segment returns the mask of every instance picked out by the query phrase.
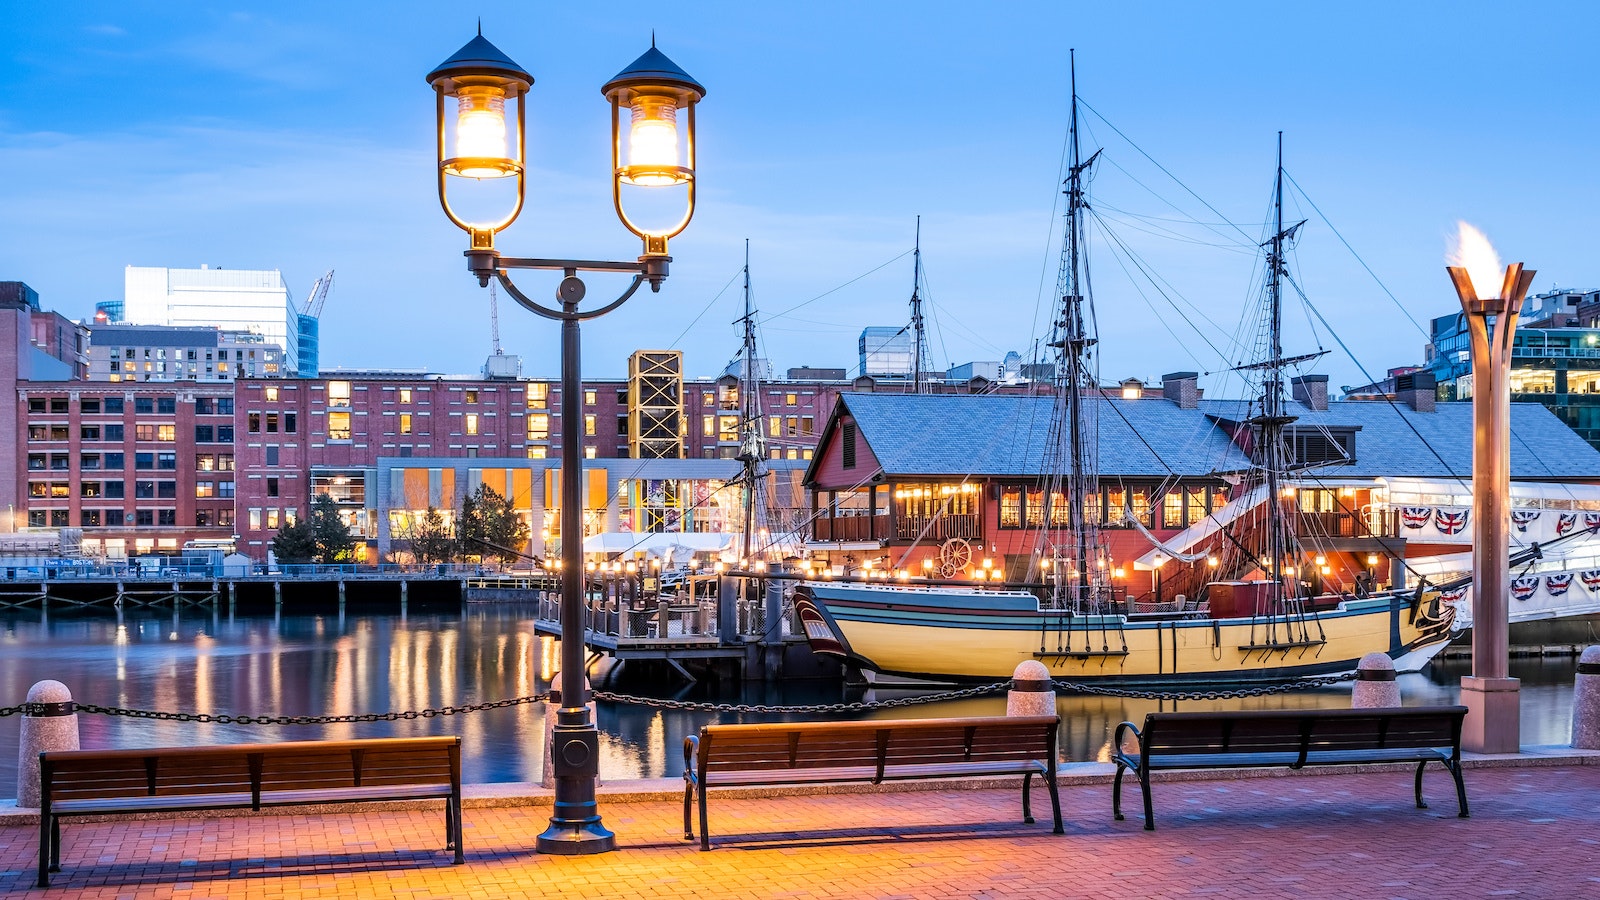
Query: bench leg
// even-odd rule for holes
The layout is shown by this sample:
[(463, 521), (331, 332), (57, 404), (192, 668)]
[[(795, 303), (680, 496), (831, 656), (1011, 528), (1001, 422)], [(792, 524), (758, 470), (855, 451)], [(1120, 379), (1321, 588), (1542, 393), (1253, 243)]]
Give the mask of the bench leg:
[(1470, 817), (1463, 777), (1462, 768), (1459, 762), (1447, 765), (1455, 781), (1458, 798), (1458, 817), (1465, 818)]
[(1060, 804), (1058, 788), (1056, 778), (1050, 775), (1045, 775), (1044, 778), (1050, 794), (1053, 817), (1053, 834), (1064, 834), (1064, 828)]
[(457, 841), (456, 824), (453, 798), (446, 800), (444, 807), (444, 818), (446, 838), (446, 851), (455, 849)]
[(709, 836), (707, 797), (703, 783), (698, 789), (698, 798), (702, 851), (709, 851), (711, 847)]
[(464, 854), (463, 823), (461, 799), (459, 795), (451, 800), (453, 809), (455, 857), (452, 864), (461, 865), (465, 863)]
[(692, 841), (695, 837), (692, 826), (693, 783), (685, 779), (683, 806), (683, 815), (684, 837), (685, 841)]
[(1024, 773), (1024, 779), (1022, 791), (1023, 820), (1025, 824), (1034, 824), (1035, 820), (1031, 812), (1031, 780), (1033, 776), (1032, 772)]
[(1140, 783), (1142, 791), (1145, 821), (1144, 830), (1155, 830), (1149, 772), (1140, 773)]
[(1424, 771), (1427, 764), (1425, 761), (1418, 765), (1415, 775), (1415, 798), (1416, 808), (1420, 809), (1424, 809), (1428, 808), (1423, 796), (1422, 787)]
[(1113, 812), (1115, 821), (1121, 821), (1125, 818), (1121, 810), (1121, 794), (1123, 778), (1126, 771), (1125, 767), (1119, 763), (1116, 769), (1113, 788)]
[(52, 818), (47, 810), (41, 810), (40, 817), (39, 850), (39, 858), (37, 886), (41, 888), (48, 887), (52, 844), (51, 838), (52, 834), (51, 822)]

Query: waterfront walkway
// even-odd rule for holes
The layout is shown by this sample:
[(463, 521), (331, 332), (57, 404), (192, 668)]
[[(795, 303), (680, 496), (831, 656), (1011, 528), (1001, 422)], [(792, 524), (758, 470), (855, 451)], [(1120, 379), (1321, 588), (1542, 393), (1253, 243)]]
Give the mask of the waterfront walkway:
[(50, 890), (35, 890), (36, 829), (22, 824), (0, 824), (0, 896), (8, 898), (256, 898), (270, 900), (328, 897), (425, 898), (569, 897), (624, 898), (954, 898), (1315, 897), (1410, 898), (1520, 896), (1544, 898), (1600, 897), (1600, 765), (1559, 764), (1474, 768), (1466, 772), (1473, 818), (1458, 819), (1448, 774), (1430, 769), (1426, 788), (1432, 809), (1413, 808), (1409, 771), (1194, 780), (1156, 784), (1157, 832), (1144, 832), (1138, 814), (1115, 823), (1103, 775), (1062, 789), (1067, 835), (1050, 835), (1048, 825), (1021, 825), (1016, 788), (711, 798), (712, 833), (718, 849), (706, 854), (681, 839), (681, 804), (663, 792), (602, 797), (602, 811), (623, 849), (597, 857), (547, 857), (531, 852), (549, 805), (471, 806), (465, 812), (466, 866), (451, 866), (442, 845), (442, 816), (433, 809), (232, 818), (138, 820), (64, 826), (64, 868)]

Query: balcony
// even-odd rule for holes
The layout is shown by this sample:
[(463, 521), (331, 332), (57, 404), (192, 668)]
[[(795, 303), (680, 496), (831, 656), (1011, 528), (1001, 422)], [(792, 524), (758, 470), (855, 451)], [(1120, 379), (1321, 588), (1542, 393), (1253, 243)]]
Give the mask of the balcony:
[(946, 514), (932, 517), (920, 516), (901, 517), (896, 519), (896, 541), (927, 541), (940, 542), (954, 538), (975, 539), (982, 537), (982, 525), (977, 514), (951, 515)]
[(1391, 509), (1368, 508), (1359, 514), (1343, 512), (1302, 512), (1298, 514), (1298, 531), (1303, 536), (1316, 536), (1338, 538), (1363, 538), (1367, 537), (1392, 538), (1400, 535), (1399, 510)]
[(823, 517), (817, 518), (814, 523), (814, 540), (838, 542), (853, 541), (884, 541), (890, 538), (889, 516), (883, 515), (873, 516), (860, 515), (831, 518)]

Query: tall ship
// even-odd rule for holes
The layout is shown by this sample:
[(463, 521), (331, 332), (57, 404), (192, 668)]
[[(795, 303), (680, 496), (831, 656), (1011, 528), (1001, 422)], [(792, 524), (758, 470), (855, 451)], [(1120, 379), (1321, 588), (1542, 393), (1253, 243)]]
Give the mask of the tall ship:
[[(1416, 515), (1391, 502), (1385, 477), (1359, 474), (1365, 420), (1373, 453), (1396, 452), (1383, 435), (1408, 435), (1410, 458), (1436, 457), (1458, 486), (1470, 468), (1430, 447), (1430, 439), (1470, 432), (1470, 408), (1434, 409), (1432, 386), (1420, 374), (1385, 404), (1328, 404), (1326, 376), (1298, 374), (1323, 353), (1287, 354), (1282, 345), (1285, 290), (1293, 289), (1286, 255), (1303, 223), (1285, 225), (1281, 134), (1271, 216), (1259, 249), (1265, 260), (1253, 359), (1232, 366), (1247, 400), (1204, 400), (1193, 371), (1168, 374), (1156, 399), (1136, 383), (1111, 391), (1100, 383), (1094, 303), (1085, 251), (1091, 210), (1085, 187), (1101, 151), (1083, 157), (1074, 72), (1067, 158), (1063, 238), (1048, 346), (1053, 358), (1049, 392), (887, 393), (845, 394), (831, 418), (806, 479), (816, 499), (808, 576), (795, 590), (795, 607), (812, 649), (869, 673), (943, 682), (1004, 680), (1022, 660), (1039, 660), (1062, 680), (1140, 684), (1268, 682), (1351, 671), (1368, 652), (1387, 653), (1400, 671), (1418, 671), (1453, 639), (1465, 588), (1435, 564), (1432, 580), (1411, 567), (1404, 541)], [(1514, 409), (1513, 428), (1586, 445), (1543, 409)], [(1450, 549), (1470, 532), (1461, 509), (1429, 507), (1428, 518)]]

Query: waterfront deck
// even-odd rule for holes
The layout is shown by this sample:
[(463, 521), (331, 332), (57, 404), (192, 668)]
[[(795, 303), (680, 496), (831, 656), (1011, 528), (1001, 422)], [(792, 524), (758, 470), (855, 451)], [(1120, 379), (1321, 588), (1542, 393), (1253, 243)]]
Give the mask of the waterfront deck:
[(205, 898), (438, 897), (513, 898), (580, 895), (599, 898), (988, 898), (1248, 896), (1265, 898), (1494, 896), (1577, 897), (1600, 893), (1600, 768), (1580, 760), (1532, 759), (1511, 766), (1468, 769), (1473, 817), (1457, 819), (1442, 774), (1429, 784), (1432, 810), (1414, 809), (1405, 771), (1170, 781), (1158, 785), (1167, 820), (1157, 832), (1145, 833), (1137, 816), (1113, 822), (1103, 775), (1062, 789), (1067, 834), (1019, 823), (1015, 788), (925, 791), (912, 800), (900, 791), (772, 797), (728, 795), (712, 812), (718, 848), (708, 854), (681, 838), (681, 802), (671, 781), (609, 785), (601, 790), (601, 813), (618, 837), (619, 851), (592, 857), (540, 856), (532, 848), (550, 813), (547, 795), (522, 786), (488, 785), (470, 789), (464, 818), (467, 865), (456, 867), (440, 849), (437, 809), (224, 818), (156, 819), (67, 826), (61, 871), (48, 891), (34, 890), (35, 828), (0, 814), (0, 895), (19, 898)]

